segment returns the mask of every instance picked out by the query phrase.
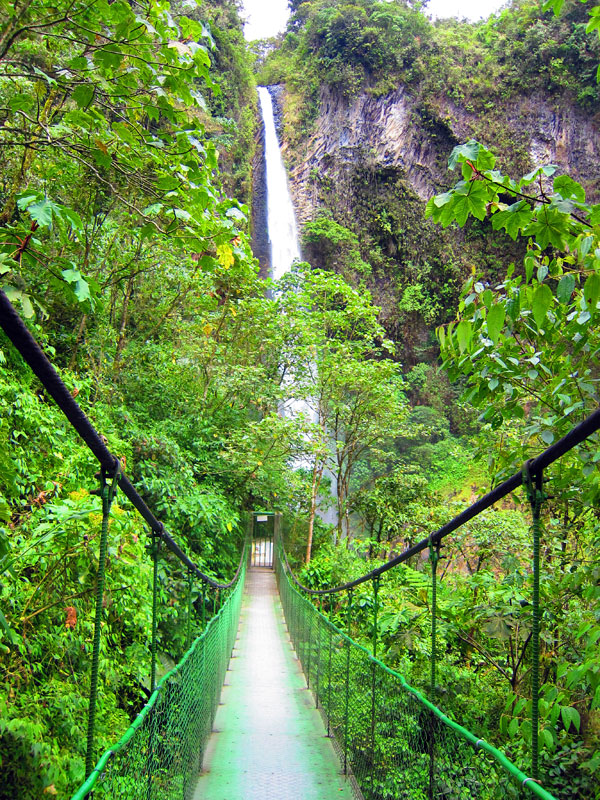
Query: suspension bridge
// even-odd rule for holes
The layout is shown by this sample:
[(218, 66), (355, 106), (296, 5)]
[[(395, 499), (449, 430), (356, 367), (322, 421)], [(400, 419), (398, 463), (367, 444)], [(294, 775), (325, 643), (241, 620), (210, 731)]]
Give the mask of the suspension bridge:
[[(334, 797), (373, 800), (500, 800), (504, 798), (554, 798), (539, 782), (538, 722), (540, 609), (539, 600), (540, 517), (544, 469), (600, 429), (600, 409), (453, 520), (401, 554), (349, 583), (317, 591), (302, 585), (292, 571), (274, 518), (270, 534), (255, 526), (244, 547), (236, 573), (227, 584), (203, 574), (147, 506), (9, 302), (0, 291), (0, 325), (99, 461), (102, 515), (87, 733), (86, 780), (71, 799), (118, 798), (124, 800), (251, 800), (258, 798), (329, 800)], [(524, 486), (531, 506), (533, 542), (532, 663), (532, 753), (530, 775), (520, 770), (505, 754), (446, 716), (436, 705), (436, 568), (443, 539), (520, 486)], [(154, 565), (154, 591), (150, 637), (151, 697), (123, 736), (98, 758), (95, 745), (96, 704), (100, 690), (99, 657), (103, 615), (104, 571), (111, 501), (120, 489), (146, 521), (151, 531), (149, 551)], [(428, 698), (377, 658), (379, 587), (387, 572), (427, 549), (431, 568), (431, 681)], [(158, 597), (156, 576), (162, 547), (168, 549), (187, 572), (187, 650), (179, 663), (156, 683)], [(348, 624), (353, 619), (353, 589), (366, 582), (372, 584), (373, 636), (371, 648), (365, 648), (349, 637), (350, 623), (342, 631), (322, 610), (323, 597), (344, 596)], [(200, 585), (202, 619), (198, 620), (191, 598), (194, 585)]]

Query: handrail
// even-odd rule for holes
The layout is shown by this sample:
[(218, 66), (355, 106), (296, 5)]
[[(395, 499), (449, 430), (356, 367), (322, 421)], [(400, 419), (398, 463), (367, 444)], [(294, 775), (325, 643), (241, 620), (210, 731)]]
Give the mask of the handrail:
[[(406, 550), (384, 564), (353, 580), (337, 586), (324, 589), (312, 589), (303, 585), (292, 572), (284, 550), (284, 557), (294, 583), (306, 593), (319, 596), (336, 593), (351, 589), (369, 580), (373, 580), (426, 549), (438, 546), (444, 538), (509, 494), (523, 484), (523, 471), (519, 471), (485, 495), (432, 534)], [(533, 477), (541, 474), (543, 470), (600, 429), (600, 407), (562, 438), (527, 463), (529, 475)]]
[(119, 470), (117, 481), (120, 488), (150, 527), (154, 535), (165, 543), (166, 547), (198, 578), (214, 589), (228, 589), (233, 585), (240, 571), (242, 558), (233, 579), (226, 583), (220, 583), (202, 572), (186, 554), (153, 513), (127, 477), (121, 470), (118, 458), (111, 453), (85, 413), (73, 397), (55, 369), (12, 305), (4, 292), (0, 289), (0, 325), (10, 340), (88, 447), (99, 462), (102, 469), (106, 474), (112, 476)]
[[(554, 796), (521, 770), (500, 750), (489, 743), (484, 739), (476, 736), (470, 731), (444, 714), (436, 705), (426, 698), (423, 694), (408, 683), (402, 674), (389, 667), (370, 652), (366, 647), (355, 641), (351, 637), (332, 622), (330, 618), (313, 605), (292, 586), (293, 591), (305, 602), (309, 604), (311, 611), (320, 619), (321, 623), (334, 632), (351, 646), (359, 650), (367, 657), (371, 664), (398, 680), (403, 689), (414, 697), (438, 719), (465, 739), (477, 750), (483, 750), (490, 754), (518, 783), (522, 787), (526, 787), (533, 794), (543, 800), (556, 800)], [(283, 572), (285, 577), (292, 576), (284, 547), (280, 541), (277, 548), (277, 555), (284, 567)]]
[[(202, 640), (208, 637), (211, 627), (217, 625), (227, 606), (223, 605), (219, 610), (208, 622), (205, 628), (183, 655), (179, 663), (165, 674), (157, 685), (144, 706), (137, 715), (129, 727), (121, 737), (118, 742), (104, 752), (93, 769), (84, 782), (73, 795), (71, 800), (85, 800), (96, 785), (99, 778), (105, 770), (110, 759), (121, 751), (129, 742), (147, 718), (158, 699), (161, 692), (174, 675), (181, 672), (184, 665), (193, 655)], [(247, 554), (247, 543), (245, 543), (237, 572), (232, 584), (236, 582), (245, 563)]]

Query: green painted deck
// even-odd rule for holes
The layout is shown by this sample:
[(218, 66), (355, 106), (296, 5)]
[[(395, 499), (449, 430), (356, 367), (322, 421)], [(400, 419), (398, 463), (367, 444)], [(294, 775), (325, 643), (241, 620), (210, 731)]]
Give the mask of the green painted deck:
[(266, 570), (250, 570), (247, 576), (238, 637), (205, 756), (203, 768), (193, 800), (353, 800), (354, 793), (343, 775), (337, 758), (291, 646), (284, 623), (274, 573)]

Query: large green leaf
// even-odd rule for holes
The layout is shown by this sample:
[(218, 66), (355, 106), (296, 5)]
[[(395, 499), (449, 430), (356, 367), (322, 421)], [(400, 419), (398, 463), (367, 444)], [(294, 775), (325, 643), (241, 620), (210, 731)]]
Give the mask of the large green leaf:
[(95, 91), (93, 85), (87, 84), (79, 84), (73, 92), (72, 97), (80, 108), (87, 108), (93, 99)]
[(595, 310), (599, 299), (600, 299), (600, 274), (596, 273), (592, 273), (587, 279), (584, 286), (584, 296), (589, 310), (591, 311)]
[(82, 303), (91, 299), (90, 287), (88, 283), (77, 268), (72, 267), (63, 270), (61, 274), (65, 281), (73, 286), (73, 290), (78, 300)]
[(568, 731), (571, 725), (579, 732), (580, 729), (581, 719), (580, 715), (577, 709), (573, 707), (569, 707), (561, 706), (561, 717), (566, 730)]
[(532, 220), (532, 215), (530, 205), (524, 200), (520, 200), (507, 208), (496, 212), (491, 219), (494, 230), (503, 229), (515, 240), (519, 234)]
[(571, 199), (581, 203), (585, 202), (585, 191), (581, 185), (569, 176), (565, 175), (555, 177), (553, 185), (554, 191), (560, 194), (565, 199)]
[(558, 209), (544, 206), (537, 211), (537, 218), (525, 229), (524, 233), (530, 236), (534, 236), (539, 246), (543, 249), (551, 245), (560, 250), (565, 250), (567, 238), (570, 232), (570, 215), (559, 211)]
[(473, 333), (471, 323), (467, 320), (462, 320), (458, 325), (456, 329), (456, 335), (460, 351), (463, 352), (468, 346), (471, 340)]
[(470, 214), (480, 220), (484, 219), (486, 215), (486, 208), (490, 198), (490, 194), (487, 185), (480, 181), (473, 181), (463, 186), (456, 191), (452, 206), (454, 218), (459, 225), (463, 226)]
[(571, 274), (564, 274), (560, 280), (557, 289), (557, 297), (561, 303), (566, 304), (570, 302), (575, 286), (575, 277)]
[(534, 318), (538, 327), (542, 326), (546, 317), (546, 315), (552, 304), (553, 296), (551, 291), (548, 285), (542, 283), (534, 292), (532, 302), (532, 310)]
[(58, 209), (56, 204), (47, 198), (31, 205), (26, 209), (32, 219), (41, 227), (49, 227), (52, 223), (53, 215)]
[(487, 326), (489, 338), (496, 344), (504, 325), (506, 311), (504, 305), (496, 304), (489, 310), (487, 317)]

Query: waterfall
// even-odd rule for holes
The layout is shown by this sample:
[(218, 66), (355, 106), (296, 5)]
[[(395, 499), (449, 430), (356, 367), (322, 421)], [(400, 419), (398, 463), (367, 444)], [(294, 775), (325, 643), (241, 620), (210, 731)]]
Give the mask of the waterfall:
[(265, 131), (265, 151), (267, 190), (267, 219), (268, 235), (271, 252), (271, 261), (272, 277), (277, 280), (289, 270), (293, 262), (301, 258), (294, 210), (288, 186), (287, 177), (276, 132), (272, 99), (267, 87), (257, 87)]
[[(283, 161), (275, 126), (272, 98), (266, 87), (257, 87), (265, 133), (265, 151), (267, 202), (267, 221), (268, 237), (271, 253), (271, 269), (272, 277), (277, 280), (289, 271), (294, 261), (301, 259), (295, 214), (289, 190), (286, 171)], [(316, 414), (307, 402), (290, 398), (279, 408), (282, 415), (292, 417), (303, 413), (311, 422), (316, 422)], [(317, 512), (323, 521), (335, 525), (337, 521), (337, 514), (334, 506), (326, 510), (318, 508)], [(294, 467), (310, 469), (310, 459), (297, 458)], [(331, 481), (332, 498), (336, 495), (335, 478), (327, 468), (324, 473)], [(291, 383), (294, 377), (290, 375), (286, 380)]]

